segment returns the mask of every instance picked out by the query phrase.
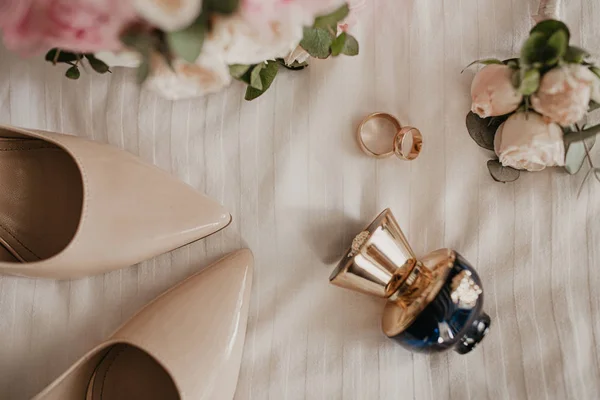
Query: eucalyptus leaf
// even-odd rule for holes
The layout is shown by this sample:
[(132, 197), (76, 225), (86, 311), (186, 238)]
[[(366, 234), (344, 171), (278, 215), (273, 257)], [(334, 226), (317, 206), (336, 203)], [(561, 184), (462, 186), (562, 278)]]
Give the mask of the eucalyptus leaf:
[(328, 57), (331, 53), (331, 46), (335, 37), (330, 31), (320, 28), (307, 28), (305, 27), (302, 41), (300, 42), (300, 46), (309, 53), (312, 57), (324, 59)]
[(313, 27), (315, 28), (332, 29), (337, 32), (337, 24), (341, 21), (348, 16), (349, 12), (350, 12), (348, 4), (346, 3), (331, 13), (326, 15), (322, 16), (316, 18)]
[(75, 80), (79, 79), (81, 74), (77, 66), (73, 66), (66, 70), (65, 76), (70, 79)]
[(540, 22), (534, 26), (530, 32), (530, 34), (538, 33), (543, 35), (544, 37), (549, 38), (557, 32), (562, 31), (566, 34), (567, 42), (570, 40), (570, 32), (566, 24), (562, 22), (557, 20), (549, 19)]
[(251, 86), (248, 86), (245, 97), (246, 100), (250, 101), (260, 96), (267, 91), (270, 87), (276, 76), (278, 72), (279, 67), (279, 63), (276, 61), (268, 61), (265, 67), (260, 70), (260, 75), (262, 83), (262, 90), (257, 89)]
[(88, 61), (93, 70), (97, 72), (98, 73), (103, 74), (111, 71), (109, 67), (106, 63), (101, 60), (97, 59), (93, 54), (85, 54), (85, 57)]
[(482, 118), (472, 112), (469, 112), (466, 118), (466, 125), (471, 138), (481, 147), (488, 150), (494, 151), (494, 140), (496, 132), (499, 127), (507, 118), (506, 116), (502, 117), (488, 118)]
[(491, 58), (487, 59), (482, 59), (476, 60), (472, 62), (464, 68), (461, 72), (462, 73), (469, 68), (477, 64), (487, 65), (498, 64), (502, 64), (504, 63), (500, 60), (495, 58)]
[(348, 33), (341, 53), (347, 56), (355, 56), (359, 54), (359, 44), (355, 37), (349, 34)]
[[(588, 152), (586, 149), (591, 150), (596, 142), (596, 136), (591, 136), (584, 140), (578, 141), (565, 141), (565, 169), (569, 174), (573, 175), (579, 172), (583, 165)], [(566, 134), (577, 136), (582, 132), (571, 132)]]
[(205, 25), (199, 21), (198, 21), (186, 28), (178, 31), (168, 32), (166, 34), (166, 40), (171, 51), (177, 56), (190, 63), (195, 63), (201, 52), (203, 45), (205, 33)]
[(591, 67), (590, 68), (590, 69), (594, 74), (600, 78), (600, 68), (593, 66)]
[(239, 7), (240, 0), (204, 0), (204, 7), (210, 11), (216, 12), (224, 14), (230, 14), (236, 11)]
[(61, 63), (74, 62), (78, 60), (78, 55), (76, 54), (55, 48), (48, 51), (45, 56), (45, 60), (49, 62), (55, 63)]
[(564, 135), (565, 148), (569, 147), (571, 143), (582, 141), (597, 136), (600, 132), (600, 125), (595, 125), (582, 130), (577, 132), (568, 133)]
[(334, 58), (335, 57), (341, 54), (344, 48), (347, 37), (347, 34), (343, 31), (338, 37), (334, 39), (331, 45), (331, 54)]
[(252, 66), (251, 65), (241, 64), (234, 64), (229, 66), (230, 75), (234, 78), (236, 79), (240, 79), (245, 73), (249, 71)]
[(563, 57), (566, 62), (571, 63), (581, 64), (586, 58), (590, 57), (590, 53), (584, 49), (574, 46), (569, 46), (566, 51)]
[(261, 75), (260, 76), (262, 69), (267, 65), (264, 63), (260, 63), (253, 68), (250, 75), (250, 86), (261, 91), (263, 89), (263, 85)]
[(530, 69), (523, 72), (523, 76), (522, 76), (519, 88), (519, 92), (524, 95), (528, 96), (534, 93), (538, 90), (540, 83), (540, 72), (535, 69)]
[(490, 160), (486, 163), (491, 176), (497, 182), (507, 183), (516, 181), (520, 176), (520, 171), (510, 167), (506, 167), (501, 164), (498, 160)]

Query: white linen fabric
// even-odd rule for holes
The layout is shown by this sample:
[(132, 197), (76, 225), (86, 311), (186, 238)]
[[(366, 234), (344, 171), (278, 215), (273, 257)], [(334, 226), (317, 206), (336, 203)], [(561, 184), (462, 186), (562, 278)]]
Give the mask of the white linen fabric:
[[(236, 399), (596, 399), (600, 390), (600, 183), (590, 184), (577, 196), (583, 174), (572, 178), (557, 168), (524, 175), (514, 184), (497, 184), (489, 177), (485, 163), (492, 156), (476, 146), (465, 130), (464, 118), (470, 107), (469, 90), (474, 71), (460, 72), (470, 61), (488, 56), (513, 57), (531, 27), (539, 0), (375, 0), (366, 7), (356, 32), (361, 44), (361, 56), (314, 63), (302, 73), (282, 73), (266, 95), (251, 103), (243, 101), (243, 85), (235, 84), (224, 92), (196, 100), (171, 102), (136, 87), (134, 71), (118, 69), (106, 76), (84, 73), (77, 83), (63, 78), (64, 69), (38, 59), (22, 60), (0, 49), (0, 123), (67, 132), (126, 148), (221, 201), (233, 213), (233, 225), (216, 235), (147, 262), (106, 275), (68, 282), (0, 277), (0, 399), (29, 399), (156, 295), (226, 253), (246, 245), (255, 252), (256, 268), (248, 331)], [(391, 207), (418, 255), (445, 246), (459, 250), (481, 273), (485, 291), (485, 309), (493, 319), (491, 331), (480, 347), (464, 357), (451, 352), (437, 355), (412, 354), (386, 338), (379, 330), (383, 301), (330, 286), (327, 279), (334, 263), (357, 232), (385, 207)], [(375, 160), (362, 155), (355, 142), (354, 130), (361, 118), (374, 111), (387, 111), (423, 131), (424, 151), (416, 161)], [(572, 29), (573, 42), (600, 54), (600, 4), (595, 0), (569, 0), (561, 13)], [(594, 151), (594, 161), (600, 166), (600, 152)]]

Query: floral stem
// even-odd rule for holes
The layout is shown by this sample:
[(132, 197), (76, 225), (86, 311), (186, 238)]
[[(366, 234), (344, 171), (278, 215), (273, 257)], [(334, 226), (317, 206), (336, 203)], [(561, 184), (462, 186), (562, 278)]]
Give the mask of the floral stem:
[(56, 65), (58, 61), (59, 55), (60, 57), (61, 50), (59, 49), (57, 49), (52, 62), (53, 62), (53, 65)]

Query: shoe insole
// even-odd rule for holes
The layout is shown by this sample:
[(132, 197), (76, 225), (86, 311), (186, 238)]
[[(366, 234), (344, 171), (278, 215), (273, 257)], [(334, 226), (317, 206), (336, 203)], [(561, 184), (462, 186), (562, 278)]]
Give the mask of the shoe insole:
[(174, 383), (169, 375), (150, 355), (138, 348), (123, 344), (112, 347), (97, 367), (89, 383), (86, 400), (179, 400), (180, 397)]
[(76, 232), (80, 220), (83, 200), (83, 187), (81, 175), (75, 161), (62, 149), (50, 143), (36, 139), (5, 138), (0, 131), (0, 248), (0, 262), (32, 262), (49, 258), (59, 253), (70, 243)]

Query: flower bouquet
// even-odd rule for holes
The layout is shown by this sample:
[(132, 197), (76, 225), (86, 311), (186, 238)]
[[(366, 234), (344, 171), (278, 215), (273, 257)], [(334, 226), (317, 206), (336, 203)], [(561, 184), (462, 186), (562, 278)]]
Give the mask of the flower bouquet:
[[(5, 0), (0, 3), (0, 28), (6, 48), (25, 54), (47, 51), (45, 59), (55, 65), (64, 64), (66, 78), (79, 79), (82, 70), (90, 69), (101, 74), (109, 73), (111, 67), (121, 66), (136, 67), (140, 83), (170, 99), (188, 98), (219, 91), (236, 79), (247, 84), (246, 99), (251, 100), (263, 94), (271, 85), (281, 67), (293, 70), (305, 69), (309, 57), (323, 58), (358, 54), (359, 46), (357, 40), (348, 33), (350, 5), (342, 0), (187, 0), (174, 1), (150, 0)], [(352, 4), (355, 9), (363, 4)]]
[(594, 144), (596, 134), (600, 133), (600, 126), (586, 126), (586, 114), (600, 107), (600, 69), (595, 66), (586, 50), (570, 45), (570, 32), (565, 24), (556, 20), (546, 20), (537, 24), (531, 31), (521, 50), (520, 57), (502, 61), (497, 59), (479, 60), (470, 65), (479, 63), (486, 65), (475, 76), (471, 87), (472, 111), (468, 114), (466, 122), (469, 133), (478, 145), (496, 153), (497, 159), (488, 161), (488, 168), (495, 181), (510, 182), (517, 180), (521, 170), (540, 171), (547, 167), (559, 166), (565, 168), (568, 173), (575, 174), (580, 171), (587, 158), (590, 168), (585, 180), (593, 174), (600, 182), (600, 169), (594, 167), (589, 152)]

